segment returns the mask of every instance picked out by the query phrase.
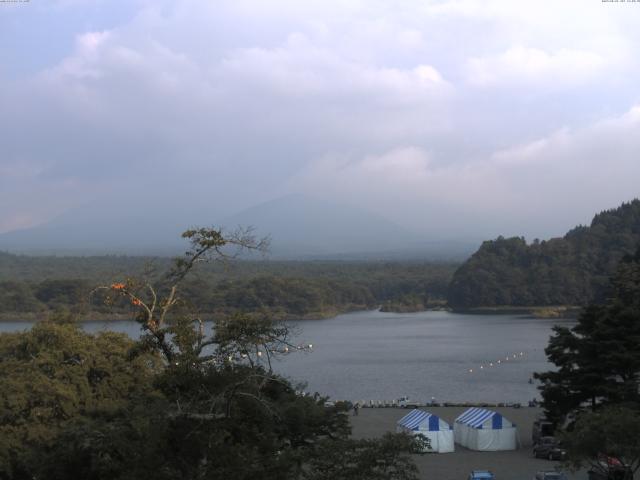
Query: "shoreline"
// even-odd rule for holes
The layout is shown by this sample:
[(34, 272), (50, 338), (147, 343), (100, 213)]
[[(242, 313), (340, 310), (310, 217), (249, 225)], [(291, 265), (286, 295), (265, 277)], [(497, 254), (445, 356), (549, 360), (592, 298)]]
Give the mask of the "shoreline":
[[(398, 314), (410, 314), (428, 312), (448, 312), (466, 315), (526, 315), (541, 319), (575, 319), (583, 308), (576, 306), (529, 306), (525, 307), (509, 306), (492, 307), (454, 308), (438, 305), (432, 308), (418, 309), (406, 308), (388, 309), (383, 305), (372, 306), (360, 305), (353, 305), (349, 308), (325, 310), (320, 312), (311, 312), (302, 315), (283, 312), (265, 312), (277, 321), (310, 321), (331, 319), (343, 314), (375, 311)], [(40, 312), (8, 312), (0, 313), (0, 323), (26, 323), (46, 320), (54, 311), (42, 311)], [(112, 322), (134, 320), (133, 314), (120, 312), (90, 312), (77, 314), (79, 322)], [(199, 315), (210, 321), (217, 317), (232, 315), (239, 312), (206, 312)], [(245, 312), (249, 315), (259, 315), (264, 312)]]
[(571, 305), (557, 305), (553, 306), (506, 306), (484, 307), (454, 308), (450, 309), (453, 313), (474, 315), (528, 315), (535, 318), (546, 319), (558, 318), (573, 319), (577, 317), (582, 310), (583, 307)]

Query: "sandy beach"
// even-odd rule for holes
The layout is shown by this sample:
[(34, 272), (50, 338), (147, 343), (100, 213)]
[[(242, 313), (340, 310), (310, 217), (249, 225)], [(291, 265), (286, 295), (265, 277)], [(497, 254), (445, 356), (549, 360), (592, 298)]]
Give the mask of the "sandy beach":
[[(456, 451), (452, 453), (415, 455), (415, 460), (420, 470), (420, 479), (463, 480), (467, 478), (471, 470), (490, 470), (495, 474), (496, 480), (533, 480), (536, 471), (554, 469), (560, 462), (532, 458), (531, 430), (533, 421), (542, 411), (538, 408), (493, 408), (517, 425), (520, 448), (514, 451), (494, 452), (477, 452), (455, 445)], [(351, 416), (354, 438), (371, 438), (380, 436), (386, 432), (394, 432), (397, 421), (409, 411), (398, 408), (361, 408), (358, 416)], [(430, 407), (422, 409), (435, 414), (450, 423), (467, 408), (461, 407)], [(586, 473), (581, 472), (576, 474), (566, 474), (570, 480), (587, 479)]]

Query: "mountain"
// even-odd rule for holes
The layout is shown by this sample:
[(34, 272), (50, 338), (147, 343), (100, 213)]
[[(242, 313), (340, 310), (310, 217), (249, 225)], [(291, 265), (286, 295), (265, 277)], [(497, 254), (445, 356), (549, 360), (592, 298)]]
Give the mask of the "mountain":
[(615, 209), (601, 212), (595, 216), (589, 226), (579, 226), (571, 230), (563, 237), (528, 244), (523, 237), (503, 238), (485, 242), (455, 273), (448, 290), (448, 303), (455, 308), (507, 306), (583, 305), (593, 301), (601, 301), (608, 295), (609, 279), (615, 271), (619, 262), (624, 256), (633, 254), (640, 244), (640, 200), (636, 199)]
[(278, 257), (319, 256), (393, 250), (405, 248), (421, 240), (418, 235), (399, 226), (379, 215), (360, 209), (299, 194), (292, 194), (252, 207), (219, 222), (224, 226), (231, 229), (239, 225), (252, 225), (258, 235), (269, 234), (272, 240), (272, 255)]
[(212, 222), (215, 217), (209, 215), (201, 208), (200, 212), (172, 210), (169, 214), (165, 208), (118, 205), (108, 209), (89, 206), (73, 210), (44, 225), (0, 235), (0, 249), (18, 253), (87, 255), (104, 254), (171, 255), (182, 252), (185, 246), (179, 234), (193, 225), (216, 225), (231, 230), (239, 226), (253, 226), (257, 236), (270, 236), (272, 240), (271, 257), (293, 259), (398, 259), (421, 258), (460, 259), (471, 253), (475, 245), (465, 242), (429, 241), (381, 216), (362, 209), (298, 194), (294, 194), (274, 199)]

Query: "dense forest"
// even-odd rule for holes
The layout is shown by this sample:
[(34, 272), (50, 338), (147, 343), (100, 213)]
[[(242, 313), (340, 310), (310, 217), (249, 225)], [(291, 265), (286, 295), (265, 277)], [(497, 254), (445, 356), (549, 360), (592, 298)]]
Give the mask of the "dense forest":
[[(238, 261), (205, 265), (182, 286), (202, 312), (217, 314), (244, 312), (266, 312), (278, 318), (318, 318), (356, 309), (374, 308), (379, 306), (388, 311), (413, 311), (444, 304), (447, 286), (457, 265), (445, 263), (359, 262), (276, 262), (265, 261)], [(169, 265), (170, 259), (164, 258), (114, 256), (88, 257), (30, 257), (0, 253), (0, 314), (4, 318), (23, 318), (46, 314), (56, 310), (69, 310), (82, 315), (104, 315), (128, 313), (130, 306), (117, 304), (106, 307), (101, 296), (92, 296), (91, 292), (97, 285), (121, 280), (131, 275), (151, 278)]]
[(502, 238), (484, 242), (478, 251), (455, 272), (447, 295), (449, 304), (456, 308), (507, 306), (585, 305), (592, 301), (601, 302), (608, 296), (609, 278), (614, 272), (621, 258), (634, 252), (640, 243), (640, 200), (636, 199), (617, 208), (596, 215), (589, 226), (579, 226), (571, 230), (563, 237), (544, 241), (534, 240), (530, 245), (522, 238)]

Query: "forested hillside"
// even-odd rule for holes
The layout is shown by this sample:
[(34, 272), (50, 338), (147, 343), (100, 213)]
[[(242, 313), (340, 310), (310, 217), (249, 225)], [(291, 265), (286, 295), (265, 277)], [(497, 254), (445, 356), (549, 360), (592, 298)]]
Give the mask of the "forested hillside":
[[(204, 265), (183, 287), (200, 310), (207, 313), (267, 312), (280, 318), (323, 317), (351, 310), (373, 308), (382, 305), (384, 309), (392, 311), (414, 311), (445, 302), (447, 286), (458, 265), (445, 263), (371, 262), (307, 262), (237, 261), (232, 263)], [(130, 308), (127, 304), (105, 307), (101, 298), (91, 298), (90, 291), (98, 285), (118, 281), (128, 276), (153, 276), (155, 271), (161, 271), (169, 265), (168, 258), (104, 256), (100, 257), (40, 257), (18, 256), (0, 253), (0, 314), (5, 318), (18, 318), (50, 312), (59, 309), (70, 309), (86, 317), (97, 314), (108, 316), (112, 313), (126, 313)]]
[(640, 244), (640, 200), (636, 199), (617, 208), (596, 215), (589, 226), (579, 226), (568, 232), (564, 237), (543, 241), (534, 240), (532, 244), (527, 244), (524, 238), (500, 238), (484, 242), (478, 251), (456, 271), (448, 291), (448, 301), (451, 306), (458, 308), (505, 306), (583, 305), (593, 301), (600, 302), (607, 296), (608, 280), (623, 256), (634, 252)]

